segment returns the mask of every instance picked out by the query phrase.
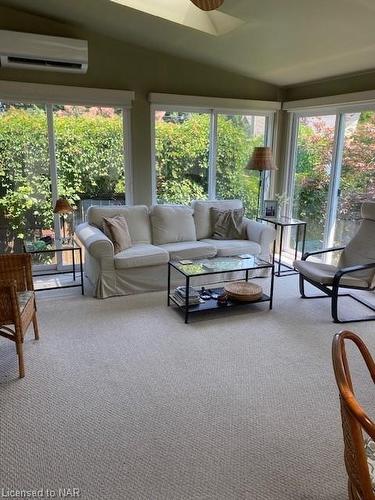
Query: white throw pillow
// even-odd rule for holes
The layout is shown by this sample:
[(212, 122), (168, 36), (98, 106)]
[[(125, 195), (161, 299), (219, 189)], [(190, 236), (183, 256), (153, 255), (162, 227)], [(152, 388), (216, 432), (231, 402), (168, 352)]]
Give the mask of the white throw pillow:
[(187, 241), (196, 241), (196, 232), (193, 217), (193, 210), (189, 207), (181, 205), (155, 205), (151, 208), (150, 215), (152, 228), (153, 244), (158, 245)]

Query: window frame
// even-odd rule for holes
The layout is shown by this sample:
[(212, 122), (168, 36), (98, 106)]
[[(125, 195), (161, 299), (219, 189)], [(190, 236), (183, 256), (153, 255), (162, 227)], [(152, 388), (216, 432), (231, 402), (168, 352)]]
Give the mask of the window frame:
[[(264, 136), (265, 142), (265, 146), (269, 146), (275, 149), (275, 132), (274, 127), (275, 121), (276, 109), (272, 110), (248, 109), (241, 108), (207, 107), (176, 104), (150, 103), (151, 141), (151, 172), (152, 204), (157, 205), (157, 172), (156, 149), (156, 138), (155, 111), (161, 111), (199, 113), (205, 113), (210, 115), (209, 143), (208, 182), (208, 200), (216, 200), (217, 135), (218, 116), (221, 114), (230, 115), (248, 115), (265, 117), (265, 131)], [(271, 180), (274, 174), (266, 171), (265, 183), (267, 186), (267, 192), (263, 191), (263, 196), (268, 195), (271, 188)], [(182, 98), (184, 96), (177, 96)]]

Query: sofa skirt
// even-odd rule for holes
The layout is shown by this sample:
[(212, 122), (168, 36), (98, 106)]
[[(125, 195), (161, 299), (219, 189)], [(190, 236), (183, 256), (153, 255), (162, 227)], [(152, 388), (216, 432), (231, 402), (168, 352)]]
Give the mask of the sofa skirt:
[[(102, 299), (114, 296), (128, 295), (149, 292), (167, 290), (168, 282), (168, 264), (119, 270), (108, 269), (99, 271), (98, 266), (94, 267), (91, 263), (86, 269), (90, 269), (90, 276), (87, 272), (86, 275), (95, 288), (95, 296)], [(190, 281), (191, 286), (197, 286), (208, 285), (225, 281), (240, 279), (244, 279), (245, 273), (243, 270), (234, 272), (193, 277)], [(185, 277), (172, 268), (171, 271), (171, 288), (185, 284)], [(269, 269), (262, 269), (249, 272), (249, 277), (267, 277), (269, 274)]]

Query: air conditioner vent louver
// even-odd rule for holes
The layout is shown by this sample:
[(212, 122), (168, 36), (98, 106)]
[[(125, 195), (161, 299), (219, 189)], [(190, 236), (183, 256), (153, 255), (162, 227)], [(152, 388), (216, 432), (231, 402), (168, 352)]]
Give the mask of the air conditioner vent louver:
[(58, 68), (62, 68), (81, 69), (81, 64), (77, 63), (73, 63), (58, 61), (48, 60), (44, 60), (29, 58), (24, 58), (18, 57), (10, 56), (7, 58), (9, 63), (13, 63), (21, 65), (46, 66), (54, 67)]
[(55, 37), (25, 33), (0, 30), (0, 62), (2, 68), (13, 68), (52, 71), (82, 73), (87, 72), (88, 62), (88, 48), (87, 41), (83, 40)]

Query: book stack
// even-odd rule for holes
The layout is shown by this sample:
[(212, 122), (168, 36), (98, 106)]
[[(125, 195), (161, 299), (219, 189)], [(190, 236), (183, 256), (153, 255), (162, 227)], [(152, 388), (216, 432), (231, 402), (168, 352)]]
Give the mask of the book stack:
[[(181, 306), (185, 306), (186, 302), (186, 287), (184, 286), (180, 286), (175, 289), (173, 296), (174, 300)], [(190, 286), (188, 290), (189, 298), (189, 305), (196, 305), (200, 303), (201, 301), (200, 296), (198, 291), (191, 287)]]

